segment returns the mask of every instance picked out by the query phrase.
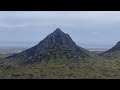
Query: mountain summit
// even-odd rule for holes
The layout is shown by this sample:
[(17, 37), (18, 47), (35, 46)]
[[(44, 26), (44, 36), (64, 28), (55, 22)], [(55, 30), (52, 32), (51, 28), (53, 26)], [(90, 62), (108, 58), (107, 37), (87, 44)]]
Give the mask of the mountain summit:
[(60, 33), (62, 32), (60, 28), (58, 28), (53, 32)]
[(54, 32), (50, 34), (45, 38), (41, 41), (35, 46), (20, 53), (12, 55), (13, 56), (6, 57), (9, 58), (14, 58), (19, 59), (24, 62), (27, 63), (31, 63), (37, 61), (45, 60), (65, 58), (70, 59), (79, 59), (77, 58), (83, 59), (90, 56), (89, 53), (90, 52), (76, 45), (76, 44), (71, 38), (69, 35), (69, 34), (64, 33), (61, 29), (57, 28), (58, 29), (54, 30)]

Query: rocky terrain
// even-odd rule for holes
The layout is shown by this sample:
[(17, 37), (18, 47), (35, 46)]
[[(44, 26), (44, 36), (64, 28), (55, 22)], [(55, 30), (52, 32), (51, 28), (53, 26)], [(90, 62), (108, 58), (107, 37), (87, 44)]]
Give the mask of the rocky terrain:
[(54, 31), (54, 32), (50, 34), (36, 45), (28, 49), (24, 50), (23, 51), (10, 56), (6, 55), (0, 55), (0, 79), (119, 79), (120, 77), (120, 42), (117, 43), (114, 47), (109, 50), (103, 52), (103, 48), (102, 51), (96, 51), (96, 49), (92, 50), (94, 51), (90, 51), (81, 47), (80, 47), (77, 45), (76, 44), (69, 35), (65, 33), (58, 28)]
[(58, 28), (54, 31), (54, 32), (50, 34), (45, 38), (41, 41), (35, 46), (20, 53), (12, 55), (12, 56), (7, 57), (7, 59), (9, 59), (13, 58), (18, 60), (19, 59), (22, 61), (20, 62), (28, 63), (32, 63), (36, 61), (46, 60), (62, 58), (73, 59), (82, 59), (86, 58), (91, 57), (91, 52), (90, 52), (87, 50), (81, 47), (77, 46), (75, 42), (72, 40), (70, 36), (62, 31)]

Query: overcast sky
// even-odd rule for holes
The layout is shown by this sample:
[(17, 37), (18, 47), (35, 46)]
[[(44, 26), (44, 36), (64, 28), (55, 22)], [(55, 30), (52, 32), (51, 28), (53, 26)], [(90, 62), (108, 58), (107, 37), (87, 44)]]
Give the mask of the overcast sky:
[[(59, 28), (66, 33), (70, 34), (70, 35), (75, 42), (79, 45), (83, 47), (107, 47), (109, 48), (114, 45), (119, 41), (120, 41), (120, 12), (118, 11), (110, 11), (112, 12), (106, 11), (0, 11), (0, 45), (8, 45), (8, 43), (16, 43), (20, 45), (31, 45), (31, 46), (36, 44), (44, 38), (50, 33), (54, 31), (57, 28)], [(23, 43), (21, 44), (21, 42), (25, 42)]]

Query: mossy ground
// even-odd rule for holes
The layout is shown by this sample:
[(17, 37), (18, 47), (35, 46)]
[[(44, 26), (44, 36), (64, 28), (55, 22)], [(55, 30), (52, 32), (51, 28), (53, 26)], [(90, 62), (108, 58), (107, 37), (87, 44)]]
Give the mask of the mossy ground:
[[(45, 61), (38, 62), (31, 64), (23, 66), (18, 66), (20, 65), (14, 64), (17, 62), (12, 62), (11, 65), (8, 65), (9, 62), (3, 63), (0, 64), (0, 79), (120, 79), (120, 60), (98, 60), (90, 58), (89, 58), (85, 60), (81, 60), (71, 61), (73, 60), (60, 59)], [(1, 61), (5, 62), (4, 61), (3, 58)]]

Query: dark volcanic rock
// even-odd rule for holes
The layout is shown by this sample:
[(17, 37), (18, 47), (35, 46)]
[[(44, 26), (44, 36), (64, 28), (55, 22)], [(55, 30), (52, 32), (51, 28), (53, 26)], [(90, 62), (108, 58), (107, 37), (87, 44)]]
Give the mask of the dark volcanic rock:
[(25, 62), (26, 63), (44, 60), (54, 59), (58, 58), (62, 58), (64, 57), (70, 59), (82, 58), (83, 59), (87, 57), (89, 57), (89, 51), (86, 50), (76, 45), (74, 41), (73, 41), (69, 35), (63, 32), (58, 28), (54, 31), (54, 32), (50, 34), (44, 39), (35, 46), (20, 53), (7, 57), (8, 58), (16, 58), (21, 60)]

